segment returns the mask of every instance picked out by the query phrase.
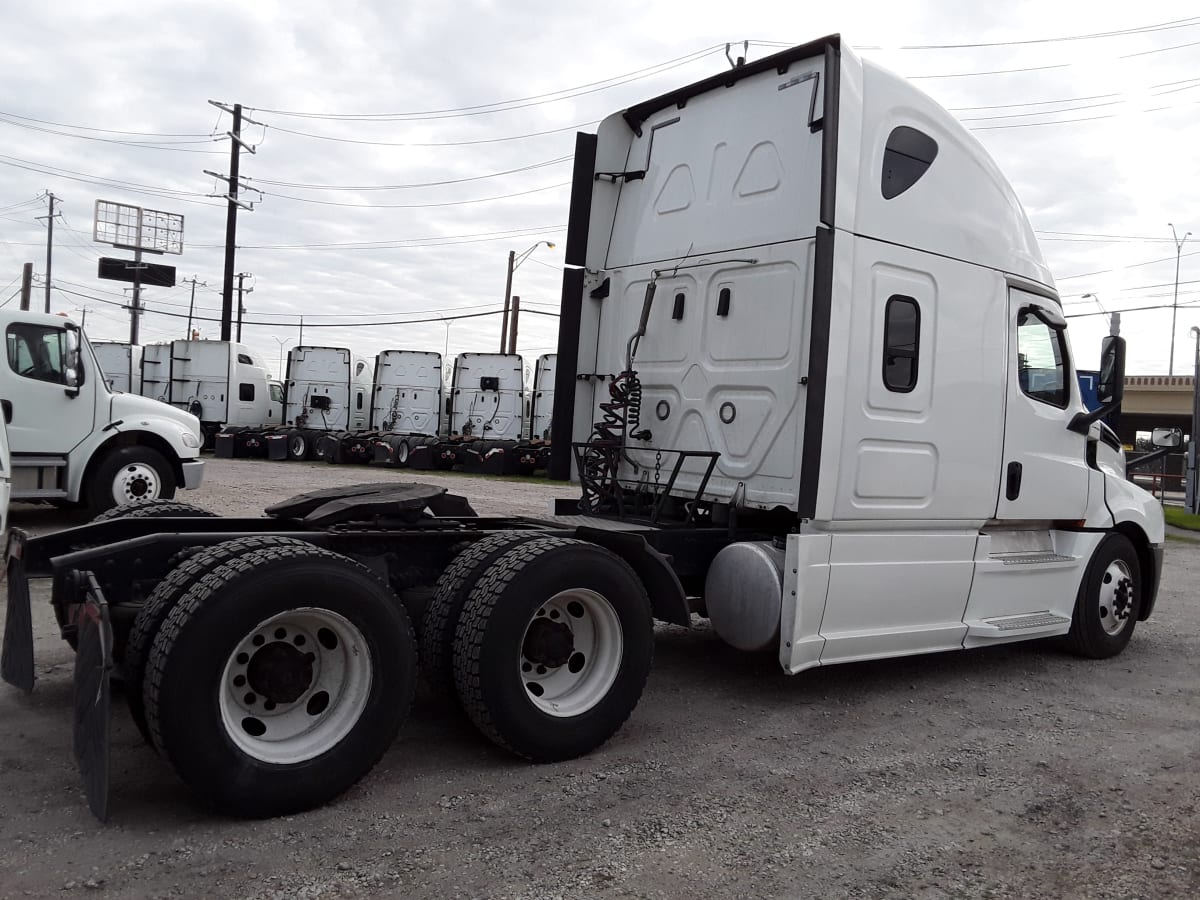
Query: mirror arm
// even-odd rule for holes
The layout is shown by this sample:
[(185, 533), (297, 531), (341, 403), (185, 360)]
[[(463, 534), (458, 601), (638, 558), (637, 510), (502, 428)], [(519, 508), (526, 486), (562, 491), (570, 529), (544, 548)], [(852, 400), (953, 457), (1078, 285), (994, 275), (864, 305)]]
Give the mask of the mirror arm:
[(1068, 424), (1068, 430), (1087, 436), (1091, 425), (1109, 414), (1119, 409), (1121, 405), (1121, 399), (1116, 399), (1090, 412), (1077, 413)]
[(1178, 448), (1164, 447), (1150, 452), (1131, 460), (1127, 460), (1126, 465), (1127, 472), (1144, 466), (1165, 456)]

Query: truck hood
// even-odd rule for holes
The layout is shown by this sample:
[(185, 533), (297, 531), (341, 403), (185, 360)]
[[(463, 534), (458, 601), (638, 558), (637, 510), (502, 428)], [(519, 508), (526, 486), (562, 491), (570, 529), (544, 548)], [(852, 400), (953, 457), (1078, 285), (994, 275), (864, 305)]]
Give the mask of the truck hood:
[(153, 420), (171, 422), (199, 438), (201, 433), (200, 420), (195, 416), (161, 401), (132, 394), (118, 392), (112, 395), (109, 422), (122, 422), (121, 429), (130, 430), (141, 425), (149, 425)]

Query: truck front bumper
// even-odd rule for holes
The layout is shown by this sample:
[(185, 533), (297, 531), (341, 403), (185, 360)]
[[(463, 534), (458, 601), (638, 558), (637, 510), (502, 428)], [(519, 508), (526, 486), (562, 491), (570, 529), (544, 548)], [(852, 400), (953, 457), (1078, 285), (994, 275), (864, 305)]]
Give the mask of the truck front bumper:
[(205, 461), (197, 459), (192, 461), (186, 461), (181, 464), (183, 475), (183, 487), (188, 490), (197, 489), (202, 482), (204, 473)]

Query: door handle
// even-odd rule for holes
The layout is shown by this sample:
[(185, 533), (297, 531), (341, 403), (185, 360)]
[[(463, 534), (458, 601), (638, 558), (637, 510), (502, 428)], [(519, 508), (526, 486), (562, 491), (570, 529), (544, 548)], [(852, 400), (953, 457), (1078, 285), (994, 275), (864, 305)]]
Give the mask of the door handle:
[(0, 410), (2, 410), (5, 423), (7, 424), (12, 422), (13, 411), (12, 402), (7, 399), (0, 399)]
[(1022, 463), (1013, 461), (1007, 465), (1006, 494), (1007, 500), (1012, 501), (1017, 499), (1020, 492), (1022, 476)]

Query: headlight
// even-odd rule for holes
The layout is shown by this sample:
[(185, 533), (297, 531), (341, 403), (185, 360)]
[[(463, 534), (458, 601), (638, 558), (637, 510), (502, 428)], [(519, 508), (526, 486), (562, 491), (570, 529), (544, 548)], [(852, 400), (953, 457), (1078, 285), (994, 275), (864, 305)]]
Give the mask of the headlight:
[(200, 448), (200, 440), (194, 433), (187, 431), (182, 433), (182, 441), (185, 447), (192, 448)]

